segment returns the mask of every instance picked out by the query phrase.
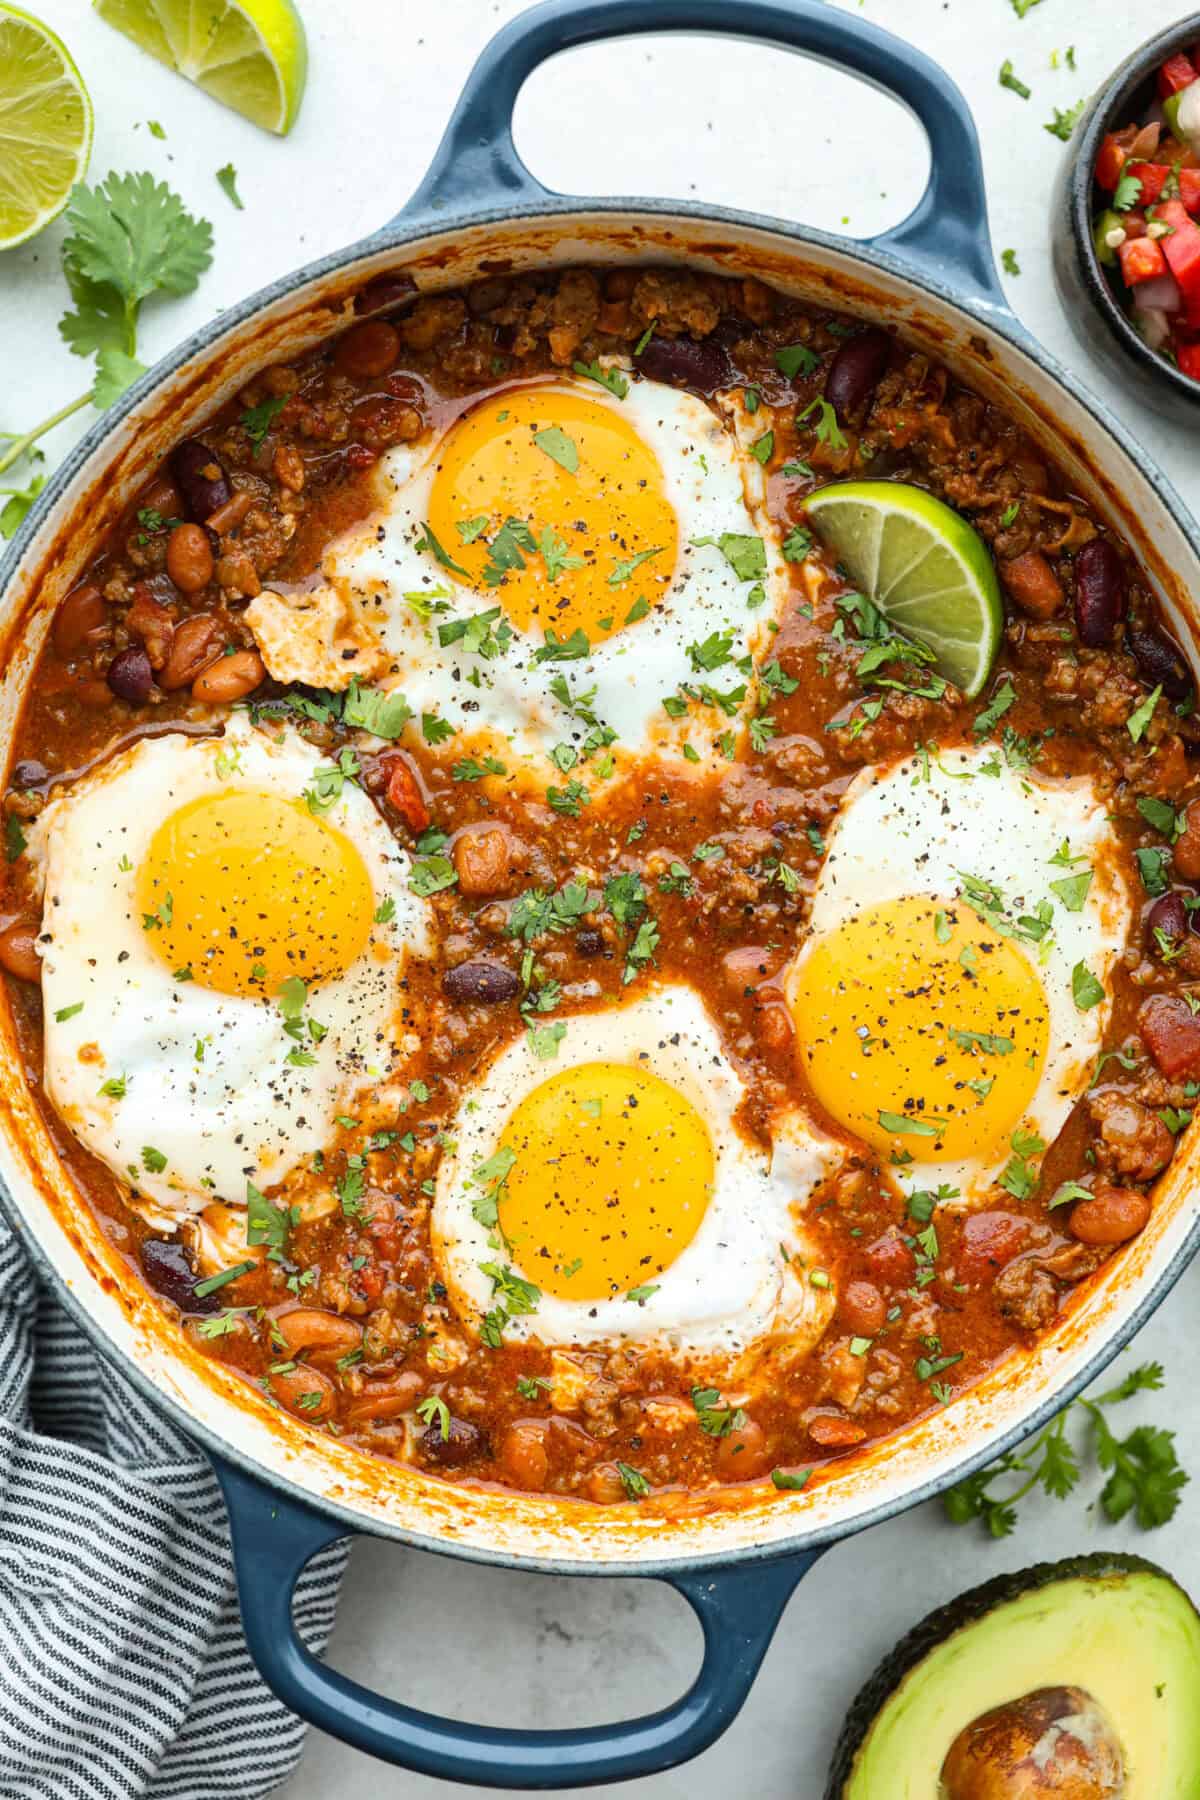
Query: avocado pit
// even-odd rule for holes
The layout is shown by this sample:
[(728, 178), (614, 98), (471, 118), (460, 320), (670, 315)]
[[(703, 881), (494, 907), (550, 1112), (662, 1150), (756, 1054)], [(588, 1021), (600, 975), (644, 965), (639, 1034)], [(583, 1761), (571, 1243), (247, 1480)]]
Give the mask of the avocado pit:
[(1126, 1800), (1125, 1765), (1120, 1743), (1105, 1712), (1087, 1691), (1070, 1685), (1038, 1689), (980, 1715), (956, 1736), (941, 1768), (938, 1800)]

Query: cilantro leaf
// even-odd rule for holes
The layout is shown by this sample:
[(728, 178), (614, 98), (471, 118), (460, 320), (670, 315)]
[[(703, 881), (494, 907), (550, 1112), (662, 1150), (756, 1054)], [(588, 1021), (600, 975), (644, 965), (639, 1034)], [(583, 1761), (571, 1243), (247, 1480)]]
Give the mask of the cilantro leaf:
[(244, 210), (244, 206), (237, 189), (237, 171), (232, 163), (228, 163), (216, 171), (216, 179), (222, 190), (237, 210)]
[(180, 296), (191, 292), (211, 262), (212, 232), (209, 222), (192, 217), (177, 194), (146, 172), (124, 176), (113, 172), (94, 187), (76, 185), (65, 215), (69, 231), (62, 248), (64, 270), (77, 310), (60, 321), (60, 332), (74, 351), (86, 355), (105, 347), (119, 348), (132, 357), (135, 350), (137, 317), (145, 299), (157, 292)]

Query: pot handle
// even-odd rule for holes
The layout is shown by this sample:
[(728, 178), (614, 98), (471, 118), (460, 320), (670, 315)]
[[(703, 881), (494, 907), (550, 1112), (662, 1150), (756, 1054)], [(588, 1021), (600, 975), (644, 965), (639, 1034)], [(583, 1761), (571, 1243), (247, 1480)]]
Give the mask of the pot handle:
[(519, 201), (537, 211), (539, 202), (560, 198), (533, 177), (518, 155), (512, 137), (513, 110), (524, 81), (543, 60), (565, 49), (616, 36), (679, 30), (770, 41), (855, 72), (909, 106), (930, 140), (931, 164), (928, 185), (912, 213), (896, 227), (862, 242), (869, 249), (889, 252), (928, 275), (993, 307), (1008, 308), (993, 260), (978, 139), (966, 100), (949, 76), (924, 53), (890, 33), (823, 0), (546, 0), (520, 13), (491, 39), (472, 69), (428, 172), (393, 226), (432, 216), (445, 219)]
[(212, 1457), (228, 1508), (244, 1631), (250, 1652), (266, 1683), (293, 1712), (332, 1736), (376, 1757), (435, 1778), (498, 1788), (546, 1790), (646, 1776), (671, 1768), (703, 1751), (731, 1724), (744, 1702), (794, 1586), (822, 1552), (811, 1549), (765, 1563), (663, 1577), (689, 1601), (703, 1628), (704, 1654), (700, 1673), (685, 1695), (664, 1710), (628, 1722), (551, 1731), (502, 1729), (452, 1721), (385, 1699), (322, 1664), (300, 1641), (292, 1616), (293, 1589), (305, 1565), (317, 1551), (347, 1534), (345, 1526), (269, 1488), (239, 1469)]

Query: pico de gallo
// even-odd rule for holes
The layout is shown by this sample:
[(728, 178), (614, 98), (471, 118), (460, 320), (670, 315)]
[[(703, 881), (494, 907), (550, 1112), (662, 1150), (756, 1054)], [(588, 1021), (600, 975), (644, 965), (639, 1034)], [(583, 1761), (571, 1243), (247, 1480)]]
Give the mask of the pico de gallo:
[(1146, 343), (1193, 380), (1200, 379), (1200, 155), (1200, 44), (1190, 52), (1176, 51), (1158, 68), (1156, 80), (1157, 97), (1143, 118), (1105, 136), (1096, 159), (1095, 182), (1101, 196), (1094, 216), (1093, 239), (1097, 255), (1117, 290), (1128, 298), (1132, 322)]

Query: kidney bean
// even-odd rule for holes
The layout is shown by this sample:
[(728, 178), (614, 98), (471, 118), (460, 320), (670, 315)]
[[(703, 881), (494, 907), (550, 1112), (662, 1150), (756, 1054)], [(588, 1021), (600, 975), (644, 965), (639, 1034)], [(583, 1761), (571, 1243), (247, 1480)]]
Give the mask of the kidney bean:
[(867, 1437), (865, 1429), (844, 1416), (833, 1414), (819, 1414), (808, 1422), (809, 1435), (815, 1443), (824, 1448), (841, 1449), (855, 1447)]
[(1165, 695), (1172, 700), (1183, 700), (1193, 691), (1194, 677), (1182, 652), (1174, 641), (1154, 625), (1129, 625), (1126, 634), (1126, 641), (1144, 679), (1152, 686), (1161, 686)]
[(334, 1412), (336, 1403), (336, 1386), (329, 1376), (303, 1362), (290, 1370), (282, 1370), (269, 1376), (270, 1392), (279, 1403), (298, 1417), (312, 1423), (321, 1423)]
[(197, 613), (186, 618), (176, 629), (168, 659), (158, 678), (160, 687), (169, 692), (190, 685), (202, 671), (220, 655), (225, 645), (225, 631), (217, 617), (209, 613)]
[(0, 934), (0, 966), (19, 979), (34, 983), (41, 982), (41, 961), (36, 948), (39, 926), (37, 922), (29, 919), (18, 918), (5, 927)]
[(1044, 555), (1039, 550), (1031, 550), (1000, 564), (999, 571), (1002, 582), (1015, 603), (1028, 615), (1041, 620), (1052, 617), (1062, 607), (1064, 595), (1061, 583)]
[(878, 328), (871, 328), (842, 342), (828, 369), (824, 386), (824, 394), (842, 423), (858, 416), (867, 406), (886, 368), (893, 343), (888, 333)]
[(68, 658), (79, 652), (86, 644), (94, 643), (106, 624), (107, 609), (100, 590), (91, 584), (84, 584), (66, 596), (57, 610), (52, 628), (53, 647), (60, 656)]
[(1119, 554), (1107, 540), (1098, 537), (1082, 547), (1075, 559), (1076, 590), (1075, 599), (1075, 617), (1078, 634), (1083, 645), (1094, 648), (1103, 648), (1111, 643), (1117, 624), (1124, 615), (1126, 603), (1124, 568)]
[(726, 1479), (750, 1480), (766, 1471), (771, 1461), (768, 1439), (762, 1427), (749, 1417), (742, 1424), (733, 1426), (719, 1441), (715, 1459), (718, 1471)]
[(462, 963), (446, 971), (442, 979), (443, 991), (453, 1000), (460, 1003), (497, 1004), (513, 1000), (520, 991), (521, 984), (518, 975), (506, 966), (480, 959)]
[(426, 1460), (440, 1467), (458, 1468), (484, 1453), (485, 1447), (483, 1436), (477, 1426), (455, 1418), (450, 1418), (448, 1435), (443, 1438), (441, 1422), (437, 1418), (419, 1437), (419, 1447)]
[(873, 1283), (863, 1280), (852, 1280), (839, 1298), (839, 1317), (844, 1326), (855, 1335), (872, 1336), (880, 1330), (885, 1321), (887, 1306), (882, 1295)]
[(589, 958), (602, 956), (607, 953), (608, 947), (602, 932), (594, 928), (587, 927), (579, 929), (575, 937), (575, 949), (580, 956)]
[(176, 1240), (146, 1239), (141, 1248), (142, 1267), (148, 1284), (179, 1308), (182, 1313), (207, 1314), (219, 1309), (221, 1302), (216, 1295), (198, 1297), (194, 1290), (198, 1278), (181, 1243)]
[(1081, 1242), (1097, 1246), (1107, 1246), (1123, 1243), (1135, 1236), (1144, 1228), (1151, 1215), (1151, 1201), (1142, 1190), (1098, 1185), (1092, 1199), (1078, 1202), (1071, 1211), (1067, 1225), (1071, 1235)]
[(296, 1356), (305, 1351), (342, 1357), (358, 1348), (362, 1340), (362, 1328), (355, 1322), (340, 1315), (317, 1308), (297, 1307), (286, 1313), (277, 1315), (272, 1320), (273, 1334), (283, 1338), (289, 1355)]
[(543, 1422), (517, 1422), (509, 1427), (502, 1442), (500, 1459), (508, 1473), (519, 1487), (532, 1491), (544, 1490), (548, 1474), (548, 1455), (545, 1441), (546, 1427)]
[(232, 490), (225, 469), (216, 453), (199, 439), (187, 439), (175, 447), (168, 458), (168, 465), (189, 517), (196, 523), (204, 523), (231, 499)]
[(181, 592), (189, 594), (197, 593), (206, 586), (213, 576), (214, 556), (205, 530), (201, 525), (184, 523), (174, 527), (168, 538), (166, 552), (166, 570), (175, 585)]
[(388, 802), (398, 814), (410, 832), (416, 836), (428, 828), (432, 815), (415, 773), (407, 758), (402, 753), (389, 760), (386, 795)]
[(1159, 932), (1170, 945), (1183, 938), (1187, 933), (1189, 926), (1188, 914), (1183, 897), (1178, 891), (1172, 891), (1155, 900), (1146, 917), (1146, 930), (1151, 946), (1157, 949)]
[(220, 658), (205, 669), (194, 680), (191, 688), (192, 698), (209, 705), (230, 704), (254, 691), (265, 678), (265, 667), (257, 651), (242, 650)]
[(145, 705), (154, 687), (152, 667), (146, 649), (138, 644), (119, 652), (110, 665), (106, 677), (108, 686), (113, 694), (135, 706)]
[(655, 333), (637, 358), (638, 368), (647, 378), (677, 386), (685, 386), (707, 395), (731, 384), (734, 375), (727, 352), (720, 342), (712, 338), (696, 339), (689, 337), (668, 338)]
[(1138, 1028), (1160, 1072), (1172, 1080), (1179, 1077), (1190, 1078), (1200, 1075), (1200, 1017), (1195, 1016), (1183, 996), (1172, 994), (1153, 994), (1143, 1001), (1138, 1013)]
[(23, 791), (39, 787), (49, 779), (49, 770), (42, 762), (32, 759), (22, 759), (13, 766), (11, 781), (13, 787)]
[(356, 379), (377, 377), (389, 372), (399, 356), (400, 340), (395, 328), (382, 319), (352, 326), (338, 341), (333, 357), (339, 371)]
[(1174, 866), (1179, 875), (1188, 880), (1200, 880), (1200, 797), (1190, 802), (1183, 812), (1183, 829), (1174, 847), (1173, 854)]
[(492, 896), (506, 892), (511, 884), (512, 874), (509, 837), (505, 827), (497, 825), (467, 826), (456, 835), (451, 851), (461, 893), (473, 896)]
[(404, 274), (378, 276), (369, 282), (354, 296), (354, 311), (360, 315), (367, 315), (396, 307), (412, 299), (417, 290), (412, 278)]

